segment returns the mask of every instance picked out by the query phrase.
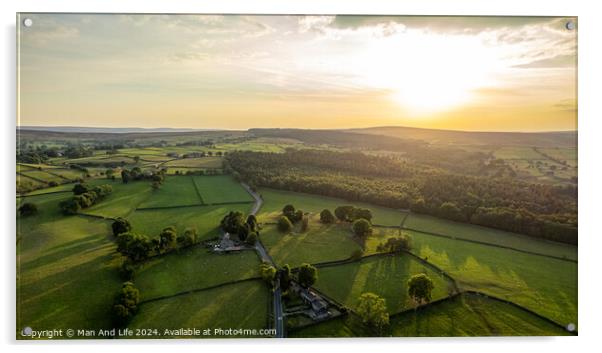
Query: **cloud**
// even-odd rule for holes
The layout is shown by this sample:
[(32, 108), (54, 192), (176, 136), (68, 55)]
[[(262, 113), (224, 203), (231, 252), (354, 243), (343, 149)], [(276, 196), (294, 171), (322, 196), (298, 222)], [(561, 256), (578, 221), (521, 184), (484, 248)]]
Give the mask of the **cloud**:
[(330, 24), (335, 20), (336, 16), (300, 16), (298, 19), (298, 29), (300, 33), (312, 32), (321, 33), (323, 34)]
[(557, 55), (557, 56), (546, 58), (545, 59), (535, 60), (525, 64), (516, 65), (512, 67), (519, 68), (576, 68), (576, 57), (573, 55)]
[(567, 99), (560, 101), (553, 106), (555, 108), (561, 111), (570, 112), (576, 112), (577, 110), (577, 103), (575, 99)]
[(54, 19), (50, 18), (31, 16), (33, 19), (33, 26), (28, 28), (23, 28), (21, 35), (21, 40), (28, 44), (41, 45), (48, 45), (59, 41), (63, 41), (79, 37), (80, 32), (77, 27), (55, 21)]
[(377, 24), (392, 22), (402, 24), (410, 29), (424, 29), (429, 31), (448, 34), (457, 33), (469, 33), (476, 34), (484, 31), (488, 31), (503, 28), (514, 28), (534, 24), (540, 24), (548, 22), (556, 18), (548, 17), (510, 17), (498, 16), (494, 17), (480, 16), (392, 16), (338, 15), (332, 23), (332, 27), (342, 29), (356, 29), (361, 27), (379, 25)]

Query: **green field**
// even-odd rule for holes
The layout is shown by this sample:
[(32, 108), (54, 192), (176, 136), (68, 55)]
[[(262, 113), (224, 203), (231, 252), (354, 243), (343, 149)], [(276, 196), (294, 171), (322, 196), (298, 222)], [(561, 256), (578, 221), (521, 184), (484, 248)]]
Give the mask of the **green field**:
[(141, 293), (141, 301), (171, 295), (181, 292), (209, 287), (233, 281), (259, 276), (259, 267), (260, 261), (254, 251), (244, 251), (239, 253), (225, 254), (214, 253), (200, 244), (190, 248), (156, 258), (146, 262), (136, 274), (135, 282)]
[(134, 231), (144, 234), (155, 236), (164, 228), (170, 226), (175, 226), (179, 233), (183, 232), (186, 228), (195, 228), (200, 239), (212, 238), (218, 236), (218, 228), (220, 220), (231, 210), (238, 210), (244, 213), (248, 213), (251, 208), (252, 204), (238, 204), (236, 205), (214, 206), (201, 206), (153, 210), (139, 210), (132, 213), (127, 218), (132, 224)]
[(418, 313), (409, 312), (391, 318), (391, 331), (394, 336), (449, 336), (542, 336), (553, 335), (557, 336), (568, 335), (567, 331), (532, 314), (506, 303), (470, 294), (466, 294), (422, 310)]
[(132, 157), (125, 156), (119, 155), (110, 156), (106, 155), (98, 155), (96, 156), (79, 158), (71, 159), (64, 160), (64, 163), (83, 165), (99, 165), (99, 166), (111, 164), (136, 164)]
[[(137, 207), (142, 208), (167, 207), (180, 206), (201, 205), (202, 201), (197, 194), (192, 177), (186, 176), (169, 177), (169, 175), (158, 190), (152, 190), (147, 199)], [(150, 183), (146, 183), (150, 187)]]
[(287, 204), (293, 204), (297, 209), (301, 209), (306, 212), (311, 212), (317, 214), (326, 208), (330, 209), (334, 214), (334, 210), (337, 206), (346, 205), (351, 205), (371, 209), (373, 216), (372, 223), (393, 226), (399, 226), (403, 218), (404, 214), (400, 211), (388, 208), (371, 205), (365, 203), (351, 202), (340, 199), (302, 193), (291, 192), (265, 188), (261, 188), (259, 191), (264, 201), (264, 203), (259, 213), (260, 220), (275, 220), (281, 213), (283, 207)]
[(425, 273), (435, 282), (431, 299), (435, 300), (446, 297), (451, 289), (451, 284), (443, 277), (434, 272), (431, 268), (425, 266), (409, 254), (399, 255), (367, 258), (354, 263), (330, 267), (320, 268), (318, 278), (315, 287), (327, 295), (351, 308), (355, 308), (361, 294), (368, 292), (375, 293), (385, 299), (390, 315), (414, 306), (407, 293), (407, 281), (414, 274)]
[(236, 181), (230, 175), (222, 175), (218, 176), (197, 176), (193, 177), (194, 182), (205, 204), (236, 202), (253, 202), (253, 199), (249, 193)]
[(73, 183), (66, 183), (68, 184), (63, 184), (59, 185), (59, 186), (46, 188), (35, 190), (23, 195), (21, 198), (25, 198), (29, 196), (39, 195), (44, 194), (58, 192), (71, 192), (75, 184)]
[[(193, 327), (204, 329), (224, 328), (243, 329), (262, 329), (268, 326), (268, 307), (270, 303), (270, 294), (264, 282), (257, 280), (230, 285), (204, 291), (153, 302), (141, 305), (139, 312), (128, 327), (132, 329), (157, 328), (162, 335), (164, 329), (175, 329)], [(200, 338), (214, 338), (225, 337), (218, 334)], [(165, 336), (161, 336), (177, 338), (177, 336)], [(234, 336), (226, 336), (230, 339)]]
[(265, 226), (260, 233), (260, 238), (262, 242), (275, 262), (280, 265), (288, 264), (293, 267), (299, 266), (304, 263), (316, 263), (337, 260), (343, 260), (349, 258), (353, 252), (361, 249), (360, 245), (352, 239), (352, 235), (348, 225), (323, 225), (317, 222), (311, 222), (308, 231), (303, 233), (293, 233), (285, 234), (279, 231), (276, 226), (272, 225)]
[(413, 239), (413, 252), (447, 272), (456, 280), (461, 288), (481, 291), (526, 307), (563, 325), (577, 322), (577, 263), (489, 246), (447, 239), (416, 232), (409, 231)]
[[(385, 334), (397, 337), (443, 337), (466, 336), (544, 336), (553, 335), (557, 336), (568, 335), (567, 331), (540, 318), (528, 312), (502, 302), (473, 295), (465, 294), (427, 307), (415, 312), (411, 311), (390, 317), (390, 327)], [(348, 318), (340, 318), (298, 330), (289, 333), (289, 337), (340, 337), (369, 336), (374, 335)]]
[(112, 181), (104, 179), (95, 179), (87, 183), (93, 185), (108, 184), (112, 186), (113, 192), (104, 199), (92, 206), (83, 210), (82, 213), (100, 216), (110, 218), (125, 217), (131, 213), (145, 200), (151, 195), (152, 191), (150, 183), (143, 181), (132, 182), (125, 184), (118, 181)]
[(469, 224), (450, 221), (426, 215), (410, 213), (407, 218), (404, 224), (406, 228), (420, 231), (448, 235), (454, 237), (472, 240), (519, 249), (536, 253), (575, 260), (577, 259), (577, 247), (566, 244), (543, 240), (527, 236)]
[(162, 165), (164, 166), (176, 168), (180, 167), (185, 168), (222, 168), (222, 157), (202, 157), (200, 158), (188, 158), (173, 160)]
[(66, 181), (65, 179), (53, 174), (46, 172), (42, 170), (31, 170), (27, 171), (21, 172), (21, 174), (31, 178), (34, 179), (41, 180), (47, 183), (54, 181), (54, 182), (58, 183), (62, 183)]
[(494, 157), (501, 159), (526, 159), (530, 160), (545, 159), (531, 147), (502, 147), (494, 151)]
[(34, 216), (17, 220), (17, 329), (28, 326), (38, 329), (70, 328), (77, 327), (95, 329), (111, 327), (110, 316), (107, 309), (122, 282), (117, 273), (118, 260), (113, 242), (109, 234), (109, 222), (77, 216), (63, 216), (59, 211), (58, 203), (72, 195), (67, 193), (32, 196), (26, 197), (27, 201), (37, 204), (40, 212)]

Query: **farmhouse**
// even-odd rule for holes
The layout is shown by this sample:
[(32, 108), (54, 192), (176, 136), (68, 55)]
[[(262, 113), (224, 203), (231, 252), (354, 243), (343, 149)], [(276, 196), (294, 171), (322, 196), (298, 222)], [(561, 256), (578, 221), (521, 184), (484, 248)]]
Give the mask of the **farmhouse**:
[(325, 319), (332, 315), (328, 308), (328, 302), (323, 299), (317, 294), (313, 291), (302, 287), (295, 282), (291, 282), (291, 289), (298, 294), (305, 304), (306, 304), (311, 308), (306, 313), (309, 317), (316, 321)]
[(232, 240), (230, 235), (228, 232), (224, 232), (218, 243), (214, 245), (213, 250), (215, 252), (228, 252), (244, 250), (249, 248), (248, 246), (239, 244), (239, 243)]

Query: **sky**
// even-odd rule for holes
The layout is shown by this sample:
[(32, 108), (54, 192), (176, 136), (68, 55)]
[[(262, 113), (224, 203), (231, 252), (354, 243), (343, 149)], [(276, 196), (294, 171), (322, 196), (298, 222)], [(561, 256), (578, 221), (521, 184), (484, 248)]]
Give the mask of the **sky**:
[(577, 129), (576, 63), (577, 49), (577, 29), (567, 30), (566, 22), (575, 18), (529, 17), (301, 16), (35, 14), (21, 14), (20, 20), (28, 18), (34, 21), (32, 27), (18, 26), (18, 124), (25, 126), (68, 126), (227, 129), (244, 129), (256, 127), (289, 127), (318, 129), (398, 126), (477, 131), (545, 131)]

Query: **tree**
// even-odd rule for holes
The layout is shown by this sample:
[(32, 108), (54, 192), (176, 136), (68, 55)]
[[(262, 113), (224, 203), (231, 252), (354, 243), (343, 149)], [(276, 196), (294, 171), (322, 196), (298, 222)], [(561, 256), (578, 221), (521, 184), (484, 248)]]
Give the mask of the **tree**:
[(371, 210), (367, 209), (359, 208), (354, 208), (352, 212), (352, 220), (356, 220), (362, 218), (367, 220), (370, 221), (372, 220), (372, 215)]
[(318, 273), (316, 268), (309, 264), (305, 263), (299, 268), (298, 277), (298, 281), (301, 286), (307, 288), (312, 286), (316, 281), (318, 277)]
[(196, 228), (186, 228), (183, 234), (184, 235), (178, 236), (177, 240), (181, 247), (186, 247), (195, 244), (197, 241), (197, 232)]
[(250, 232), (247, 237), (245, 241), (248, 245), (254, 246), (257, 241), (258, 237), (256, 232)]
[(439, 209), (440, 215), (445, 218), (457, 221), (465, 221), (465, 218), (460, 208), (453, 202), (446, 202), (442, 203)]
[(403, 250), (407, 251), (411, 250), (411, 239), (407, 235), (403, 234), (401, 236), (389, 238), (385, 243), (381, 243), (377, 248), (377, 251), (382, 252), (399, 252)]
[(158, 190), (160, 188), (161, 184), (160, 182), (154, 181), (151, 184), (151, 188), (154, 190)]
[(129, 182), (131, 178), (131, 174), (128, 170), (124, 169), (121, 173), (122, 182), (126, 184), (129, 183)]
[(374, 329), (381, 334), (383, 328), (389, 324), (389, 316), (385, 299), (373, 293), (364, 293), (360, 296), (356, 310), (361, 319), (364, 324)]
[(116, 236), (123, 233), (130, 232), (132, 228), (131, 224), (126, 219), (119, 217), (112, 223), (112, 227), (113, 235)]
[(75, 196), (76, 195), (80, 195), (86, 193), (91, 190), (87, 184), (79, 183), (77, 184), (75, 184), (72, 190)]
[(430, 302), (431, 298), (431, 294), (434, 287), (433, 281), (426, 274), (423, 273), (412, 276), (407, 282), (408, 286), (408, 293), (413, 300), (419, 305), (424, 302), (426, 303)]
[(334, 222), (335, 220), (335, 218), (332, 213), (327, 209), (325, 209), (321, 211), (320, 216), (320, 221), (325, 224), (330, 224)]
[(285, 216), (281, 216), (278, 220), (278, 229), (282, 232), (287, 233), (291, 231), (293, 226), (290, 220)]
[(167, 251), (175, 248), (177, 240), (177, 233), (175, 227), (170, 226), (163, 229), (159, 235), (159, 246), (161, 251)]
[(135, 163), (139, 163), (140, 159), (140, 156), (134, 156), (133, 158)]
[(358, 219), (353, 223), (352, 227), (354, 234), (360, 237), (363, 237), (372, 234), (372, 227), (369, 221), (368, 221), (364, 219)]
[(309, 217), (306, 215), (302, 217), (301, 230), (302, 232), (306, 232), (308, 230), (309, 224)]
[(335, 209), (335, 216), (341, 221), (351, 221), (354, 209), (354, 207), (353, 206), (343, 205), (345, 206), (340, 206)]
[(282, 211), (283, 215), (287, 217), (291, 222), (294, 222), (295, 220), (295, 208), (292, 204), (289, 204), (285, 205)]
[(258, 222), (256, 216), (252, 214), (251, 214), (247, 216), (246, 222), (249, 226), (250, 231), (256, 232), (258, 229)]
[(28, 202), (26, 202), (19, 207), (19, 212), (20, 216), (25, 217), (33, 215), (37, 213), (38, 212), (38, 208), (36, 204)]
[(304, 212), (302, 210), (298, 209), (299, 210), (296, 210), (291, 221), (294, 223), (301, 221), (304, 215)]
[(117, 251), (126, 256), (133, 262), (139, 262), (146, 259), (150, 256), (151, 252), (155, 246), (159, 246), (160, 244), (157, 239), (157, 243), (154, 243), (145, 236), (140, 234), (129, 232), (118, 234), (117, 241)]
[(114, 169), (110, 168), (105, 171), (105, 176), (106, 174), (107, 179), (114, 179), (114, 173), (115, 173)]
[(132, 282), (124, 282), (115, 299), (113, 307), (113, 316), (114, 322), (118, 327), (122, 327), (126, 326), (133, 316), (137, 313), (139, 301), (139, 291)]
[(59, 205), (63, 213), (68, 215), (75, 214), (81, 210), (81, 207), (79, 203), (73, 198), (71, 199), (65, 200), (60, 202)]
[(289, 265), (285, 264), (278, 272), (280, 286), (283, 291), (287, 291), (290, 285), (291, 277), (292, 279), (291, 273), (291, 269)]
[(275, 278), (277, 271), (275, 267), (263, 261), (260, 265), (260, 272), (261, 276), (267, 283), (272, 284)]
[(238, 211), (231, 211), (220, 221), (220, 227), (225, 231), (229, 233), (235, 234), (238, 232), (244, 221), (244, 217), (242, 213)]
[(239, 227), (237, 232), (239, 240), (241, 241), (245, 241), (250, 232), (251, 232), (250, 227), (246, 222)]
[(122, 264), (120, 268), (120, 274), (123, 279), (127, 281), (131, 281), (133, 279), (135, 272), (135, 267), (133, 263), (127, 258), (122, 262)]

